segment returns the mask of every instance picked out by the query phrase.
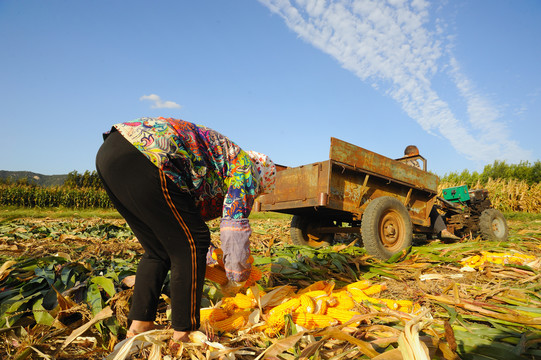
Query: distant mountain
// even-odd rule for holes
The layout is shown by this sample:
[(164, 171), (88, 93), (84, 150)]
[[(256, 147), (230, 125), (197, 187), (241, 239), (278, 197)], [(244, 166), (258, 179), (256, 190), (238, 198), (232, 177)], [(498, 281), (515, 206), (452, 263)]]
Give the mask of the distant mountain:
[(0, 170), (0, 180), (9, 179), (12, 183), (20, 179), (26, 178), (28, 183), (32, 183), (37, 185), (46, 187), (51, 186), (60, 186), (64, 183), (68, 176), (67, 174), (59, 175), (45, 175), (31, 172), (27, 171), (12, 171)]

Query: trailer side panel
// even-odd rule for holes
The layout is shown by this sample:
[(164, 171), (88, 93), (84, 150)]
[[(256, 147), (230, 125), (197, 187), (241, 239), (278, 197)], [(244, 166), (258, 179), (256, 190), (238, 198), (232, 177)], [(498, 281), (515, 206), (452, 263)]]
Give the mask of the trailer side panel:
[(393, 181), (398, 182), (433, 193), (437, 193), (438, 177), (435, 175), (407, 165), (357, 146), (335, 138), (331, 138), (330, 159), (361, 169), (375, 175), (381, 176)]

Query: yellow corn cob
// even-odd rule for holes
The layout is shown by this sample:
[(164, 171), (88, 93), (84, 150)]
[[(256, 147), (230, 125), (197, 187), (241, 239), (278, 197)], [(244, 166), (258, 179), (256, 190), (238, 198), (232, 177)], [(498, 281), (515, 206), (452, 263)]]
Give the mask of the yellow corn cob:
[(221, 285), (225, 285), (228, 281), (225, 270), (221, 266), (217, 265), (207, 265), (206, 268), (206, 272), (205, 276), (207, 279), (217, 283)]
[[(382, 305), (392, 310), (398, 310), (402, 311), (407, 310), (404, 312), (410, 312), (413, 307), (413, 303), (411, 301), (407, 300), (400, 300), (382, 299), (370, 298), (369, 301), (377, 305)], [(402, 310), (399, 309), (404, 309)]]
[(417, 303), (416, 302), (410, 310), (409, 308), (409, 312), (407, 309), (401, 310), (399, 309), (400, 311), (412, 313), (418, 313), (420, 311), (421, 307), (421, 305)]
[(230, 317), (210, 324), (212, 328), (218, 331), (233, 331), (237, 330), (241, 328), (245, 325), (246, 321), (245, 317), (243, 312), (236, 312)]
[(292, 298), (287, 301), (273, 308), (269, 311), (269, 315), (271, 316), (275, 314), (282, 314), (289, 313), (293, 312), (296, 308), (300, 306), (300, 299), (298, 298)]
[(332, 293), (333, 289), (334, 291), (335, 284), (332, 280), (331, 282), (327, 282), (327, 283), (324, 289), (322, 289), (328, 293), (328, 294)]
[(344, 310), (336, 308), (334, 308), (328, 307), (326, 315), (333, 318), (339, 322), (342, 323), (349, 321), (352, 317), (356, 315), (360, 315), (360, 313), (354, 311)]
[(327, 284), (327, 282), (322, 280), (323, 281), (318, 281), (299, 291), (298, 294), (302, 294), (307, 293), (312, 291), (323, 290), (324, 290)]
[(244, 286), (247, 287), (253, 286), (256, 282), (262, 278), (262, 271), (258, 268), (252, 265), (250, 275), (246, 282)]
[[(205, 278), (221, 285), (225, 285), (228, 281), (225, 270), (221, 265), (216, 264), (214, 265), (206, 265), (206, 271)], [(254, 266), (252, 266), (251, 270), (250, 275), (245, 284), (244, 287), (248, 287), (253, 285), (262, 278), (262, 274), (261, 270)]]
[(413, 302), (409, 300), (396, 300), (396, 303), (400, 306), (413, 306)]
[(360, 302), (370, 299), (364, 292), (364, 291), (354, 287), (350, 288), (349, 287), (348, 291), (351, 295), (355, 301)]
[(349, 310), (354, 308), (356, 304), (351, 295), (347, 292), (338, 292), (340, 293), (335, 293), (333, 299), (335, 299), (336, 300), (334, 305), (331, 305), (334, 307), (345, 310)]
[(213, 259), (218, 262), (219, 265), (222, 266), (224, 265), (223, 260), (223, 251), (219, 248), (215, 248), (217, 249), (214, 249), (211, 255), (212, 259)]
[(202, 324), (208, 321), (209, 321), (209, 316), (214, 309), (212, 308), (208, 308), (206, 309), (200, 309), (200, 321)]
[(396, 310), (398, 311), (406, 313), (412, 313), (413, 309), (413, 307), (409, 306), (410, 307), (406, 306), (398, 306), (400, 307)]
[(208, 308), (206, 309), (201, 309), (200, 312), (200, 322), (203, 323), (208, 322), (212, 323), (218, 321), (223, 320), (229, 317), (229, 315), (224, 309), (220, 308)]
[(316, 290), (312, 291), (304, 293), (303, 294), (308, 296), (314, 300), (316, 300), (321, 297), (327, 297), (328, 295), (328, 293), (324, 290)]
[(254, 295), (252, 290), (251, 287), (248, 287), (246, 291), (246, 296), (250, 297), (251, 299), (255, 299), (255, 295)]
[(277, 336), (280, 332), (281, 328), (278, 328), (266, 326), (263, 330), (266, 336), (271, 337)]
[(314, 313), (315, 309), (315, 304), (313, 300), (308, 296), (304, 294), (303, 294), (299, 296), (300, 304), (300, 306), (294, 311), (301, 312), (310, 313)]
[(238, 308), (234, 301), (234, 298), (230, 297), (227, 297), (222, 299), (222, 303), (221, 306), (227, 313), (231, 314)]
[[(409, 313), (411, 313), (415, 308), (415, 306), (411, 301), (407, 300), (398, 300), (397, 302), (398, 306), (399, 304), (398, 311)], [(421, 307), (417, 304), (416, 304), (418, 308)]]
[(268, 316), (266, 320), (267, 326), (274, 330), (279, 330), (285, 325), (285, 321), (284, 317), (286, 314), (290, 314), (296, 310), (300, 305), (300, 298), (293, 298), (273, 308), (269, 311)]
[(313, 329), (326, 327), (336, 325), (338, 321), (329, 316), (325, 315), (304, 313), (293, 313), (292, 316), (293, 321), (298, 325), (303, 327), (307, 329)]
[[(256, 298), (252, 290), (252, 287), (248, 287), (246, 290), (246, 295), (253, 299), (257, 299)], [(262, 290), (258, 290), (258, 294), (260, 298), (264, 296), (266, 293)]]
[[(218, 264), (222, 266), (224, 265), (223, 260), (223, 250), (219, 248), (215, 248), (212, 253), (211, 256), (212, 259), (218, 262)], [(247, 261), (249, 263), (253, 263), (254, 259), (251, 255)]]
[(399, 306), (397, 302), (395, 300), (387, 299), (382, 299), (370, 298), (369, 301), (371, 303), (378, 306), (384, 306), (392, 310), (398, 310)]
[(362, 290), (365, 294), (369, 296), (372, 295), (377, 294), (386, 289), (387, 288), (386, 285), (385, 285), (376, 284)]
[(266, 319), (266, 324), (270, 332), (271, 331), (278, 332), (283, 328), (285, 324), (285, 320), (284, 316), (287, 314), (285, 313), (278, 312), (280, 313), (272, 314)]
[(351, 288), (355, 288), (359, 290), (363, 290), (371, 286), (371, 282), (368, 280), (363, 280), (350, 284), (349, 283), (346, 287), (346, 288), (349, 292)]
[(237, 293), (233, 299), (233, 302), (238, 308), (243, 309), (249, 309), (254, 307), (258, 304), (257, 303), (254, 299), (248, 296), (241, 293)]

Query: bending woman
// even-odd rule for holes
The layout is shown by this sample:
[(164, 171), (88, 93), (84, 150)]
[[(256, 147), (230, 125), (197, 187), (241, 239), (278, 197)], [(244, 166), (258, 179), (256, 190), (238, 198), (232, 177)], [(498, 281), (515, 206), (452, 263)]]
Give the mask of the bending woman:
[(206, 256), (210, 241), (210, 232), (205, 222), (221, 216), (220, 235), (224, 264), (231, 287), (240, 287), (250, 274), (251, 265), (247, 262), (250, 255), (249, 239), (251, 231), (248, 219), (254, 200), (260, 193), (272, 191), (276, 171), (274, 163), (265, 155), (243, 150), (228, 138), (209, 128), (181, 120), (168, 118), (143, 118), (130, 122), (117, 124), (106, 134), (96, 157), (97, 171), (113, 204), (129, 225), (145, 251), (138, 266), (129, 317), (132, 321), (128, 331), (128, 336), (153, 329), (160, 295), (167, 272), (171, 271), (170, 283), (171, 291), (173, 341), (186, 341), (190, 332), (199, 328), (199, 313), (206, 266)]

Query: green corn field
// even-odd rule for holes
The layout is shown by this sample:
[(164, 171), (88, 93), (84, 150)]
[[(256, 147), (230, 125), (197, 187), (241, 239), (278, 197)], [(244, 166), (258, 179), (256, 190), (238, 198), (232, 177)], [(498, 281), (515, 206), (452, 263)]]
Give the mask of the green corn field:
[(0, 185), (0, 205), (9, 206), (32, 207), (62, 207), (78, 209), (93, 208), (111, 208), (112, 204), (105, 190), (97, 188), (80, 188), (58, 187), (41, 187), (25, 185)]
[[(76, 188), (64, 186), (56, 187), (44, 187), (16, 184), (1, 184), (0, 189), (0, 205), (7, 206), (32, 207), (62, 207), (78, 209), (93, 208), (109, 208), (113, 207), (105, 191), (98, 187), (88, 187)], [(502, 212), (518, 212), (541, 213), (541, 182), (530, 185), (525, 181), (521, 181), (514, 179), (498, 179), (494, 180), (490, 178), (486, 183), (477, 182), (471, 189), (484, 188), (488, 190), (494, 207)], [(444, 188), (463, 185), (464, 183), (444, 181), (439, 186), (439, 193)]]

